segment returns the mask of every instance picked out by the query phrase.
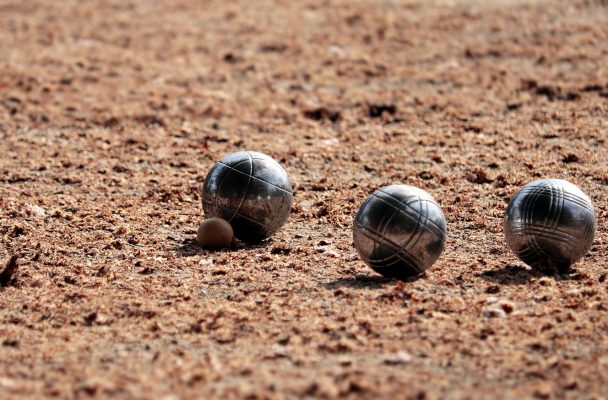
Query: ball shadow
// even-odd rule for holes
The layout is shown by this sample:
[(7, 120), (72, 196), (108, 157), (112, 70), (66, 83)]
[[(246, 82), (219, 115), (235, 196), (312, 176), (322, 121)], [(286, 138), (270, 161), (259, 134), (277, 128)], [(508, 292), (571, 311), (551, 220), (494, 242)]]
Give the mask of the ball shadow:
[(536, 279), (548, 275), (540, 271), (524, 266), (513, 264), (509, 264), (499, 269), (484, 271), (475, 275), (483, 279), (497, 283), (507, 285), (524, 285), (529, 283), (532, 279)]
[(405, 283), (413, 282), (422, 278), (425, 274), (410, 278), (405, 279), (399, 278), (392, 278), (375, 275), (370, 275), (360, 274), (353, 277), (347, 278), (340, 278), (324, 284), (327, 289), (335, 289), (343, 287), (358, 289), (378, 289), (395, 282), (401, 281)]
[(175, 246), (173, 249), (177, 254), (184, 257), (209, 254), (209, 253), (221, 251), (223, 249), (214, 250), (204, 249), (199, 246), (196, 239), (188, 239), (183, 241), (180, 245)]
[(186, 257), (198, 255), (206, 255), (216, 253), (220, 253), (231, 252), (243, 249), (250, 249), (266, 247), (273, 242), (271, 240), (267, 240), (256, 243), (247, 243), (239, 241), (233, 242), (230, 247), (224, 248), (212, 249), (202, 248), (198, 243), (196, 239), (186, 239), (179, 245), (174, 247), (173, 250), (180, 256)]

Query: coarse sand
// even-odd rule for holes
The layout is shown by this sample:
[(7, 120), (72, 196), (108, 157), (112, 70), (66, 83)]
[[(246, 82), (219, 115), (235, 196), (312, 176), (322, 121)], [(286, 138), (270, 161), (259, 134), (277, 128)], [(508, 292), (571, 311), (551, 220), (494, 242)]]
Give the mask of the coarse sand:
[[(0, 399), (112, 397), (122, 399), (232, 398), (601, 399), (608, 394), (608, 233), (605, 223), (608, 211), (608, 2), (604, 0), (487, 1), (360, 0), (154, 1), (2, 0), (0, 8), (0, 269), (10, 268), (0, 279)], [(259, 150), (277, 159), (291, 176), (295, 201), (288, 223), (267, 242), (211, 252), (196, 246), (196, 231), (203, 216), (199, 192), (209, 168), (225, 154), (240, 150)], [(381, 278), (358, 259), (352, 244), (352, 221), (359, 204), (377, 188), (394, 183), (414, 184), (430, 193), (442, 207), (448, 223), (448, 243), (439, 261), (418, 279), (405, 282)], [(594, 202), (599, 225), (592, 251), (567, 275), (545, 276), (521, 264), (503, 242), (502, 219), (507, 202), (522, 185), (540, 177), (564, 178), (578, 185)]]

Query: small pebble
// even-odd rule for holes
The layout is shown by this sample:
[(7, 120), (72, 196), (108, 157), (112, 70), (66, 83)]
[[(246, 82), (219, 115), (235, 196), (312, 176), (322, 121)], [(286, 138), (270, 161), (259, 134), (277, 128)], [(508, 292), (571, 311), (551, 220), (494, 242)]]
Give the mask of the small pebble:
[(28, 209), (32, 215), (39, 217), (45, 217), (46, 215), (46, 211), (42, 207), (35, 205), (28, 205)]
[(327, 55), (334, 58), (343, 59), (347, 56), (346, 52), (344, 48), (338, 45), (332, 45), (327, 48)]
[(212, 249), (225, 248), (230, 246), (233, 240), (233, 230), (230, 224), (226, 220), (219, 218), (210, 218), (201, 222), (197, 234), (197, 240), (200, 246), (207, 249)]
[(408, 353), (404, 351), (400, 351), (395, 354), (387, 357), (384, 359), (384, 363), (388, 365), (394, 365), (405, 364), (409, 363), (412, 359), (411, 355)]
[(510, 314), (515, 310), (515, 306), (514, 303), (511, 302), (506, 300), (503, 300), (499, 302), (498, 305), (505, 313)]
[(508, 315), (507, 314), (504, 309), (494, 306), (485, 309), (483, 312), (484, 317), (489, 318), (504, 318)]
[(199, 261), (199, 265), (204, 265), (208, 266), (213, 264), (213, 259), (209, 258), (205, 259), (202, 259)]

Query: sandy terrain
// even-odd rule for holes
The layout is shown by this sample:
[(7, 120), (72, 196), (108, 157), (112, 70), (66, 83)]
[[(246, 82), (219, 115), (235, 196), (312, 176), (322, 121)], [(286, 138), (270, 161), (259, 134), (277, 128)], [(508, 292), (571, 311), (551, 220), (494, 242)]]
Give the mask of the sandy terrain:
[[(604, 0), (490, 1), (355, 0), (253, 1), (36, 1), (0, 0), (0, 270), (13, 254), (19, 256), (17, 270), (0, 290), (0, 398), (290, 398), (376, 398), (455, 399), (479, 398), (600, 399), (608, 393), (608, 232), (605, 223), (608, 212), (608, 3)], [(286, 226), (266, 243), (216, 252), (201, 250), (194, 242), (202, 213), (199, 192), (208, 169), (225, 154), (244, 149), (263, 151), (280, 161), (290, 175), (295, 192), (293, 212)], [(352, 244), (351, 224), (359, 204), (378, 187), (401, 182), (424, 188), (441, 204), (448, 220), (449, 240), (441, 259), (419, 279), (408, 282), (382, 279), (358, 259)], [(559, 177), (577, 184), (594, 200), (599, 226), (592, 250), (569, 275), (543, 276), (520, 263), (504, 244), (501, 221), (508, 200), (524, 184), (539, 177)]]

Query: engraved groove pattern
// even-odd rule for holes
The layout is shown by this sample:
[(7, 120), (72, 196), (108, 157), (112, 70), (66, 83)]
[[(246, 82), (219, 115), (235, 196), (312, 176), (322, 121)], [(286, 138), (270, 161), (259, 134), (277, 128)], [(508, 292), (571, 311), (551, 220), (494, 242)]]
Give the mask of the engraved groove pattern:
[[(226, 164), (221, 162), (221, 161), (216, 164), (216, 167), (223, 166), (229, 169), (224, 169), (224, 172), (221, 177), (218, 181), (217, 186), (218, 189), (221, 188), (224, 181), (229, 174), (230, 176), (230, 170), (234, 171), (234, 169), (249, 160), (242, 160), (236, 164), (232, 167)], [(216, 215), (220, 216), (220, 207), (218, 203), (218, 196), (216, 191), (212, 195), (214, 202), (216, 210)]]
[[(373, 233), (380, 238), (379, 248), (374, 250), (381, 252), (384, 247), (389, 240), (387, 237), (387, 231), (390, 226), (390, 223), (395, 216), (401, 211), (399, 210), (394, 210), (392, 214), (387, 214), (383, 216), (379, 226), (381, 234), (373, 231), (369, 227), (367, 230)], [(371, 261), (378, 263), (382, 263), (384, 260), (376, 258)], [(392, 258), (394, 256), (390, 256), (386, 259)], [(376, 252), (372, 254), (377, 254)]]
[(203, 192), (202, 201), (204, 210), (207, 217), (219, 217), (228, 220), (232, 226), (235, 236), (243, 241), (254, 242), (261, 240), (273, 234), (285, 223), (290, 213), (293, 200), (290, 183), (286, 173), (276, 161), (261, 153), (240, 151), (229, 155), (218, 161), (208, 174), (203, 185)]
[[(229, 222), (238, 214), (249, 192), (251, 181), (254, 177), (254, 169), (253, 160), (249, 152), (247, 152), (249, 165), (248, 181), (247, 182), (246, 189), (237, 207), (235, 207), (233, 215), (228, 219)], [(242, 172), (235, 169), (231, 167), (224, 164), (233, 171), (240, 173)]]
[[(367, 259), (371, 262), (378, 264), (383, 264), (384, 266), (388, 266), (395, 261), (390, 261), (395, 258), (399, 254), (392, 254), (384, 258), (373, 258), (370, 256), (376, 254), (377, 254), (383, 250), (384, 246), (388, 245), (392, 248), (398, 252), (403, 252), (408, 255), (408, 257), (415, 259), (415, 257), (409, 255), (403, 245), (400, 245), (387, 238), (387, 236), (385, 232), (381, 234), (372, 229), (372, 228), (361, 225), (358, 225), (359, 228), (369, 232), (375, 236), (369, 239), (373, 239), (376, 246), (374, 247), (374, 251)], [(421, 264), (419, 260), (415, 260), (417, 266)], [(385, 231), (387, 225), (385, 222)]]
[[(403, 200), (399, 199), (395, 197), (390, 194), (380, 190), (372, 195), (384, 202), (391, 207), (399, 211), (405, 211), (398, 207), (398, 206), (404, 206), (406, 210), (410, 210), (417, 214), (419, 214), (418, 210), (415, 209), (410, 205), (421, 201), (430, 202), (439, 208), (438, 204), (433, 201), (425, 199), (426, 200), (421, 200), (419, 196), (414, 198), (410, 197)], [(384, 194), (390, 198), (398, 202), (398, 205), (396, 206), (382, 197), (377, 194), (380, 192)], [(434, 233), (442, 233), (442, 228), (437, 225), (432, 221), (429, 221), (433, 227), (438, 231)], [(410, 214), (405, 213), (405, 215), (415, 221), (416, 219), (411, 217)]]
[(419, 189), (404, 185), (395, 185), (380, 189), (370, 196), (361, 206), (355, 218), (353, 232), (356, 248), (363, 260), (374, 269), (387, 276), (417, 275), (426, 269), (439, 257), (445, 243), (445, 220), (439, 206), (430, 196)]
[(533, 182), (525, 186), (512, 198), (505, 215), (505, 233), (508, 244), (518, 257), (529, 265), (550, 270), (556, 267), (560, 272), (568, 269), (570, 265), (579, 259), (590, 249), (596, 229), (596, 222), (593, 206), (587, 196), (575, 186), (566, 181), (555, 179), (547, 179)]
[(530, 262), (535, 262), (538, 257), (551, 258), (549, 254), (546, 253), (538, 243), (535, 235), (531, 235), (527, 234), (527, 230), (533, 225), (533, 210), (540, 192), (545, 189), (541, 187), (535, 187), (535, 190), (531, 191), (525, 202), (523, 207), (524, 213), (523, 229), (525, 233), (526, 242), (529, 250), (529, 256)]
[[(571, 201), (573, 203), (590, 211), (593, 210), (592, 206), (588, 203), (587, 199), (580, 197), (575, 194), (570, 193), (566, 192), (563, 192), (563, 188), (559, 188), (562, 190), (562, 194), (565, 200)], [(526, 195), (531, 192), (536, 192), (540, 195), (549, 196), (553, 195), (542, 190), (545, 187), (541, 186), (535, 186), (528, 188), (524, 188), (520, 191), (521, 195)]]
[[(258, 225), (262, 228), (264, 228), (264, 224), (256, 220), (243, 215), (239, 213), (238, 213), (233, 217), (235, 218), (237, 217), (242, 218), (250, 222)], [(223, 209), (228, 212), (232, 212), (232, 210), (224, 207), (219, 206)]]
[(523, 235), (529, 235), (550, 240), (561, 241), (567, 242), (568, 241), (575, 241), (580, 239), (566, 232), (563, 232), (556, 228), (546, 228), (541, 226), (535, 225), (530, 225), (532, 226), (524, 227), (518, 226), (512, 230), (513, 233)]
[[(362, 233), (372, 240), (376, 242), (380, 239), (382, 245), (391, 247), (394, 251), (392, 255), (383, 259), (368, 259), (367, 261), (373, 263), (376, 269), (383, 268), (388, 268), (400, 262), (405, 262), (410, 267), (421, 273), (424, 269), (420, 267), (421, 262), (398, 245), (380, 234), (367, 227), (359, 226), (362, 230)], [(387, 264), (390, 259), (391, 262)]]
[[(279, 220), (278, 216), (274, 219), (271, 224), (271, 230), (273, 230), (277, 229), (282, 225), (282, 221)], [(284, 192), (280, 206), (279, 205), (278, 210), (283, 210), (284, 205), (286, 200), (290, 194)], [(291, 208), (291, 204), (289, 207)]]
[[(283, 191), (288, 194), (292, 194), (292, 192), (282, 187), (276, 185), (272, 183), (266, 181), (253, 175), (252, 174), (252, 173), (247, 174), (239, 170), (238, 170), (234, 168), (242, 163), (240, 163), (234, 166), (231, 166), (220, 161), (219, 163), (237, 173), (242, 175), (247, 176), (253, 180), (255, 180), (273, 187), (279, 190)], [(257, 159), (255, 160), (259, 160), (261, 159)], [(243, 161), (246, 162), (247, 160)]]
[[(431, 226), (435, 226), (428, 217), (429, 213), (428, 202), (423, 202), (418, 195), (418, 198), (421, 206), (421, 210), (418, 215), (419, 215), (418, 222), (416, 228), (416, 232), (412, 236), (416, 240), (410, 241), (411, 245), (409, 246), (413, 247), (417, 246), (417, 245), (423, 234), (425, 230), (429, 229), (427, 223), (427, 222), (431, 222)], [(422, 213), (422, 208), (423, 204), (426, 210)]]

